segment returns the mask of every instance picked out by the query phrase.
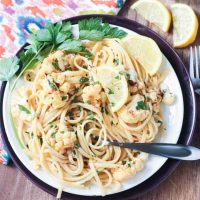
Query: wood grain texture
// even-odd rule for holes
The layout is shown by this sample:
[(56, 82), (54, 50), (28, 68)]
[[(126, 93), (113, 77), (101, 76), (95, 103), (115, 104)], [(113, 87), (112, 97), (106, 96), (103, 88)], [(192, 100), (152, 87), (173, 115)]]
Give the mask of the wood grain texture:
[[(164, 182), (158, 187), (137, 200), (200, 200), (200, 190), (199, 186), (200, 180), (200, 164), (199, 160), (194, 162), (182, 162), (178, 167), (174, 173)], [(51, 200), (55, 199), (55, 198), (41, 190), (33, 184), (26, 178), (22, 174), (13, 164), (9, 166), (0, 166), (0, 199), (3, 200)], [(129, 9), (130, 5), (135, 1), (132, 0), (125, 0), (127, 1), (124, 7), (120, 12), (119, 15), (135, 20), (150, 27), (154, 30), (162, 35), (165, 39), (171, 43), (171, 34), (162, 33), (159, 29), (152, 25), (147, 22), (135, 13)], [(179, 2), (186, 3), (193, 7), (197, 14), (200, 22), (200, 0), (163, 0), (163, 2), (169, 6), (174, 2)], [(200, 147), (200, 114), (198, 113), (197, 116), (197, 122), (193, 140), (193, 145)], [(188, 48), (181, 50), (177, 50), (177, 51), (183, 60), (186, 66), (189, 66), (189, 57)], [(200, 96), (196, 98), (197, 102), (198, 111), (200, 113)], [(195, 43), (196, 44), (200, 45), (200, 30), (199, 34)]]

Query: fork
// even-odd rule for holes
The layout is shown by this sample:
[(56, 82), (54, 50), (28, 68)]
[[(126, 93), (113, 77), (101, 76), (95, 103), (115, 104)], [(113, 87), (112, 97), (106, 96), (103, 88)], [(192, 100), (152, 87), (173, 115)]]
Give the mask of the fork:
[(200, 65), (200, 46), (195, 46), (194, 48), (190, 47), (190, 64), (189, 71), (192, 82), (196, 93), (200, 95), (200, 75), (199, 71)]
[(182, 160), (186, 160), (190, 161), (195, 160), (199, 160), (200, 158), (200, 149), (192, 146), (178, 144), (162, 143), (123, 143), (107, 141), (104, 141), (104, 145), (108, 145), (115, 146), (123, 148), (127, 148), (144, 152), (156, 155), (173, 159)]

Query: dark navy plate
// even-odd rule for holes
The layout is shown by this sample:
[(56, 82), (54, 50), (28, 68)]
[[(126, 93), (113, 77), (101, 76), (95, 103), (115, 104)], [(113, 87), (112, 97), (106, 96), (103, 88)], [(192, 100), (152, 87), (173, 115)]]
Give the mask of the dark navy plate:
[[(102, 17), (105, 22), (129, 29), (135, 32), (149, 37), (155, 40), (162, 52), (167, 58), (170, 63), (174, 69), (180, 83), (182, 89), (184, 104), (184, 115), (183, 124), (180, 136), (178, 142), (180, 144), (190, 144), (192, 137), (195, 125), (196, 113), (196, 106), (194, 93), (191, 81), (185, 66), (176, 52), (163, 38), (156, 33), (150, 29), (134, 21), (115, 16), (103, 15), (87, 15), (83, 16), (75, 17), (64, 20), (65, 21), (71, 21), (72, 24), (76, 24), (79, 20), (92, 17)], [(83, 196), (72, 194), (65, 192), (62, 193), (62, 199), (73, 200), (87, 199), (88, 200), (98, 199), (123, 200), (132, 200), (135, 198), (140, 196), (156, 187), (163, 181), (173, 172), (180, 162), (175, 160), (168, 159), (164, 165), (153, 175), (148, 179), (140, 184), (128, 190), (119, 193), (108, 195), (105, 197), (93, 196), (95, 197), (87, 196)], [(32, 174), (23, 164), (18, 158), (12, 148), (9, 142), (5, 131), (3, 117), (3, 103), (4, 93), (6, 82), (4, 82), (1, 87), (0, 100), (1, 103), (0, 108), (0, 126), (3, 140), (10, 154), (12, 159), (15, 164), (22, 172), (28, 178), (35, 184), (39, 187), (52, 195), (56, 196), (58, 190), (54, 188), (45, 183)], [(18, 53), (25, 47), (23, 46)]]

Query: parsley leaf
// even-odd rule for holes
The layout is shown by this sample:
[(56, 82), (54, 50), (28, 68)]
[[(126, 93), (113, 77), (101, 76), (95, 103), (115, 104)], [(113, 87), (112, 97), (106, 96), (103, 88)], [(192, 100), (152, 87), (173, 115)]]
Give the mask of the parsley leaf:
[(115, 104), (114, 102), (110, 102), (109, 104), (112, 108), (113, 106), (114, 108)]
[(55, 59), (52, 63), (52, 64), (55, 69), (60, 70), (59, 64), (57, 59)]
[(106, 89), (108, 89), (108, 93), (109, 95), (114, 94), (114, 91), (109, 88)]
[(85, 83), (89, 81), (89, 78), (87, 77), (81, 77), (79, 81), (81, 84)]
[(61, 100), (64, 101), (69, 97), (67, 96), (61, 96)]
[(86, 40), (98, 41), (103, 39), (104, 38), (122, 38), (126, 36), (127, 34), (125, 31), (121, 30), (116, 27), (112, 27), (107, 23), (103, 23), (102, 19), (97, 17), (98, 18), (93, 18), (81, 20), (78, 22), (79, 28), (79, 39)]
[(85, 49), (82, 45), (81, 41), (77, 40), (74, 40), (71, 39), (67, 40), (61, 44), (58, 48), (59, 50), (63, 50), (75, 52), (81, 52), (85, 50)]
[(18, 71), (19, 67), (18, 62), (18, 58), (16, 57), (12, 57), (14, 58), (2, 58), (0, 61), (0, 81), (9, 81), (15, 74)]
[(113, 63), (117, 65), (119, 65), (119, 59), (117, 58), (115, 59), (113, 59)]
[(31, 114), (31, 112), (24, 106), (20, 104), (18, 104), (18, 106), (19, 110), (25, 112), (27, 114)]
[(54, 90), (58, 90), (58, 88), (56, 84), (55, 85), (54, 81), (52, 81), (48, 79), (47, 80), (50, 87), (51, 88)]
[(82, 146), (78, 143), (76, 144), (75, 145), (76, 150), (77, 149), (81, 147)]
[(137, 104), (136, 109), (139, 110), (147, 110), (148, 108), (144, 101), (141, 101), (137, 102)]

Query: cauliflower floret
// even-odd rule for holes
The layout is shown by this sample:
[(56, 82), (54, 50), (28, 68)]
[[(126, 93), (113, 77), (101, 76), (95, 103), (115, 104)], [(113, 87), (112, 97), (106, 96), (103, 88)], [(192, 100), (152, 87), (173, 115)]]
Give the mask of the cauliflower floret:
[(60, 152), (64, 152), (66, 148), (73, 148), (75, 143), (77, 139), (75, 132), (71, 131), (70, 132), (65, 124), (61, 124), (59, 127), (59, 129), (55, 135), (54, 142), (52, 140), (51, 142), (52, 138), (50, 138), (50, 142), (54, 146), (55, 150)]
[(145, 120), (148, 116), (150, 112), (150, 111), (145, 109), (139, 108), (138, 107), (138, 103), (141, 102), (141, 103), (144, 102), (144, 97), (142, 95), (136, 94), (138, 95), (133, 96), (133, 98), (131, 102), (127, 105), (122, 107), (118, 113), (119, 116), (124, 122), (129, 123), (136, 123)]
[(175, 95), (172, 93), (168, 91), (166, 91), (166, 93), (165, 91), (162, 99), (162, 102), (168, 105), (170, 105), (174, 103), (175, 99)]
[(91, 104), (95, 106), (95, 107), (99, 107), (101, 98), (101, 89), (102, 89), (100, 85), (98, 84), (94, 85), (92, 85), (88, 86), (83, 89), (83, 93), (82, 95), (83, 101)]
[(74, 89), (73, 85), (67, 82), (65, 82), (61, 87), (60, 85), (60, 89), (59, 87), (60, 91), (61, 91), (67, 94), (68, 93), (72, 92)]
[(55, 110), (56, 109), (63, 107), (65, 105), (65, 101), (62, 101), (62, 100), (61, 96), (59, 92), (54, 92), (52, 95), (51, 99), (52, 101), (51, 100), (52, 106)]
[(157, 92), (156, 91), (152, 91), (148, 93), (147, 96), (149, 98), (153, 101), (156, 101), (157, 97)]
[(52, 78), (54, 82), (59, 84), (63, 84), (65, 80), (65, 75), (61, 73), (54, 73), (54, 71), (51, 75)]
[(135, 167), (133, 166), (130, 167), (126, 166), (121, 166), (113, 170), (113, 177), (115, 180), (120, 182), (126, 179), (135, 175), (136, 173)]
[(64, 149), (69, 148), (73, 148), (75, 143), (77, 139), (75, 133), (73, 132), (68, 131), (63, 133), (60, 132), (56, 133), (56, 137), (55, 150), (58, 151), (62, 151), (62, 153)]

